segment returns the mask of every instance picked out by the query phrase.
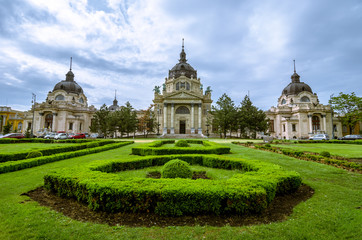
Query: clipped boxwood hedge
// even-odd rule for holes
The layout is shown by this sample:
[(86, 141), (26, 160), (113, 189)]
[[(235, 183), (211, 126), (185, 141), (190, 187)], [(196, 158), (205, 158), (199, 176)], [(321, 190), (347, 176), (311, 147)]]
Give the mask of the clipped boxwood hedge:
[(62, 160), (81, 156), (100, 152), (105, 151), (127, 145), (133, 143), (133, 141), (118, 142), (105, 145), (100, 147), (88, 148), (76, 151), (62, 153), (53, 155), (27, 159), (26, 160), (10, 161), (5, 162), (0, 164), (0, 174), (3, 173), (11, 172), (33, 167), (41, 165), (48, 163)]
[[(236, 213), (240, 214), (261, 212), (267, 208), (277, 194), (282, 194), (295, 191), (300, 186), (302, 181), (300, 175), (295, 172), (285, 171), (280, 166), (260, 161), (249, 161), (242, 159), (216, 155), (201, 155), (194, 154), (188, 155), (151, 156), (134, 159), (103, 160), (75, 168), (58, 170), (44, 176), (45, 188), (63, 197), (71, 197), (87, 204), (91, 209), (109, 212), (154, 212), (158, 214), (171, 216), (192, 215), (207, 213), (219, 214)], [(115, 172), (154, 166), (161, 166), (173, 159), (180, 159), (192, 165), (200, 165), (213, 168), (234, 169), (239, 169), (247, 172), (238, 174), (228, 180), (184, 179), (168, 179), (132, 178), (122, 179)]]
[(225, 154), (230, 153), (230, 147), (224, 146), (220, 144), (214, 142), (199, 140), (186, 140), (187, 143), (198, 144), (203, 145), (199, 147), (162, 147), (162, 145), (171, 143), (175, 143), (175, 140), (158, 140), (160, 141), (155, 141), (141, 146), (132, 148), (132, 154), (137, 155), (143, 156), (152, 155), (159, 155), (182, 154)]
[[(87, 141), (83, 143), (71, 145), (71, 146), (54, 147), (52, 148), (37, 149), (37, 151), (41, 152), (43, 156), (48, 156), (54, 154), (67, 152), (81, 150), (81, 149), (92, 148), (98, 146), (102, 146), (108, 144), (114, 143), (116, 141), (112, 140), (104, 140), (96, 141), (92, 140), (94, 141)], [(29, 153), (29, 149), (28, 151), (23, 151), (8, 153), (0, 153), (0, 162), (15, 161), (25, 159)]]

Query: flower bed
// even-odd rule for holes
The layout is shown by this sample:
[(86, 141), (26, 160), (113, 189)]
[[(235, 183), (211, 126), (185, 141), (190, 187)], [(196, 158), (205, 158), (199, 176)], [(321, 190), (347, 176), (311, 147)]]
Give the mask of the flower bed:
[(196, 144), (200, 144), (200, 147), (162, 147), (162, 145), (171, 143), (175, 143), (175, 140), (159, 140), (161, 141), (156, 141), (137, 147), (132, 148), (132, 154), (137, 155), (145, 156), (150, 155), (158, 155), (181, 154), (225, 154), (230, 153), (230, 148), (214, 142), (199, 140), (187, 140), (186, 139), (187, 143)]
[[(266, 209), (277, 194), (283, 194), (295, 191), (301, 184), (301, 178), (298, 173), (283, 170), (280, 166), (259, 161), (248, 161), (243, 159), (214, 155), (201, 155), (193, 154), (186, 155), (152, 156), (134, 159), (104, 160), (75, 168), (58, 170), (48, 174), (44, 178), (45, 187), (60, 196), (74, 198), (87, 204), (91, 209), (109, 212), (154, 212), (161, 215), (177, 216), (210, 213), (218, 214), (233, 213), (243, 214), (248, 213), (258, 213)], [(237, 174), (226, 180), (210, 180), (200, 179), (196, 180), (186, 179), (162, 179), (136, 178), (122, 179), (115, 172), (137, 169), (153, 166), (161, 166), (173, 159), (180, 159), (192, 165), (199, 165), (212, 168), (235, 169), (246, 171), (242, 174)]]

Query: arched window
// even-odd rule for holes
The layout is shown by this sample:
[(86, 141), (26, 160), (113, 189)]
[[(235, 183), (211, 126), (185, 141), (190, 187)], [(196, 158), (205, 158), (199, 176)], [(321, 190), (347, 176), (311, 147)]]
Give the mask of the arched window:
[(60, 94), (56, 96), (55, 100), (64, 100), (65, 99), (63, 95)]
[(282, 99), (281, 104), (286, 104), (286, 100), (284, 99)]
[(313, 132), (315, 132), (319, 130), (320, 130), (320, 120), (318, 116), (313, 116), (312, 119), (312, 126)]
[(190, 85), (187, 81), (186, 84), (186, 90), (190, 90)]
[(80, 103), (84, 103), (84, 102), (83, 98), (80, 98), (79, 101)]
[(47, 114), (45, 117), (45, 127), (49, 129), (52, 129), (53, 118), (53, 114)]
[(310, 100), (307, 96), (303, 96), (300, 100), (302, 102), (310, 102)]
[(176, 114), (190, 114), (190, 112), (188, 108), (184, 106), (181, 106), (176, 109)]
[(180, 85), (179, 81), (176, 85), (176, 90), (179, 90), (180, 86)]

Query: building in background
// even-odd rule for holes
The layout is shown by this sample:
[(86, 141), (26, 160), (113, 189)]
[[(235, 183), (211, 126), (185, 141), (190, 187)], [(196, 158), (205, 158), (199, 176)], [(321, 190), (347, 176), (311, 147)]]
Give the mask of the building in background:
[(283, 139), (307, 139), (311, 136), (317, 133), (327, 133), (332, 139), (332, 127), (334, 130), (334, 137), (342, 137), (342, 125), (338, 116), (332, 116), (332, 110), (330, 105), (324, 105), (319, 102), (317, 94), (312, 92), (311, 86), (303, 82), (300, 82), (300, 77), (296, 72), (294, 66), (294, 72), (291, 78), (292, 81), (284, 88), (280, 97), (279, 96), (277, 107), (272, 107), (266, 112), (267, 116), (270, 120), (269, 122), (270, 126), (269, 131), (270, 135), (276, 138)]
[(0, 133), (3, 133), (4, 129), (4, 125), (5, 127), (8, 123), (9, 124), (11, 125), (10, 132), (22, 132), (23, 130), (23, 124), (24, 112), (11, 109), (11, 107), (4, 106), (0, 106)]
[[(24, 121), (25, 128), (31, 128), (31, 124), (34, 124), (33, 128), (34, 135), (44, 134), (46, 132), (52, 132), (63, 131), (68, 133), (89, 132), (89, 128), (91, 124), (91, 120), (96, 110), (94, 106), (88, 106), (87, 99), (82, 89), (74, 79), (74, 75), (70, 66), (70, 71), (66, 74), (66, 79), (56, 84), (53, 90), (49, 92), (45, 101), (41, 103), (35, 103), (32, 110), (27, 112)], [(34, 123), (33, 122), (33, 113), (34, 115)]]
[(204, 95), (203, 86), (200, 81), (200, 78), (197, 78), (197, 72), (191, 65), (187, 63), (186, 54), (184, 50), (184, 45), (183, 43), (179, 61), (169, 72), (169, 76), (165, 79), (161, 95), (160, 87), (155, 86), (154, 105), (154, 110), (156, 115), (156, 120), (158, 124), (159, 131), (162, 131), (162, 135), (186, 134), (196, 136), (201, 136), (206, 135), (206, 131), (210, 131), (207, 119), (208, 119), (208, 112), (211, 108), (211, 91), (209, 86)]

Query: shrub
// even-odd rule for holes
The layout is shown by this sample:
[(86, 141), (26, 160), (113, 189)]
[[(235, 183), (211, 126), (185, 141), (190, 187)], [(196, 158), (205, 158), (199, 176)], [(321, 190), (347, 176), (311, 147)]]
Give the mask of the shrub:
[(176, 147), (189, 147), (190, 146), (186, 140), (180, 139), (182, 140), (177, 141), (175, 144)]
[(267, 147), (271, 147), (271, 145), (270, 144), (266, 144), (263, 146)]
[(31, 151), (31, 153), (30, 151), (26, 157), (26, 159), (31, 158), (41, 157), (44, 155), (39, 151)]
[(329, 152), (327, 151), (322, 151), (320, 154), (321, 156), (329, 158), (331, 156)]
[(189, 164), (186, 162), (179, 159), (175, 159), (166, 163), (162, 169), (161, 173), (161, 177), (164, 178), (192, 178), (192, 174), (193, 175)]

